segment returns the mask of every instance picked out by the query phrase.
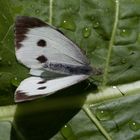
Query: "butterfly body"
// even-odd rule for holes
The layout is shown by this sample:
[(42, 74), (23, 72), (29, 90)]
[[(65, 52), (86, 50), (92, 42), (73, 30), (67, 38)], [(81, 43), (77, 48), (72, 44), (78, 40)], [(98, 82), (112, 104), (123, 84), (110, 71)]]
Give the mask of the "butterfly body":
[[(30, 73), (32, 76), (28, 78), (21, 82), (15, 93), (15, 101), (18, 102), (30, 100), (37, 98), (41, 96), (46, 96), (51, 94), (59, 90), (70, 86), (86, 79), (93, 73), (93, 70), (89, 64), (88, 60), (82, 52), (80, 48), (76, 45), (69, 39), (56, 29), (53, 27), (36, 18), (32, 17), (21, 16), (16, 19), (15, 28), (15, 44), (16, 56), (19, 61), (30, 69)], [(54, 75), (56, 76), (50, 78), (49, 75)]]

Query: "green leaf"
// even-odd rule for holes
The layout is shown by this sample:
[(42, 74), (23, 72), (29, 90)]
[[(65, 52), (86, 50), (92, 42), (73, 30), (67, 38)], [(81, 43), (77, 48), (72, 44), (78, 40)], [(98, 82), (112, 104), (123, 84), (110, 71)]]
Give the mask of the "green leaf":
[[(61, 140), (94, 140), (123, 140), (140, 140), (140, 113), (139, 109), (140, 105), (140, 80), (140, 61), (139, 63), (140, 55), (140, 11), (140, 0), (74, 0), (61, 0), (57, 1), (53, 0), (34, 0), (30, 1), (22, 0), (5, 0), (0, 2), (0, 140), (38, 140), (42, 139)], [(43, 20), (57, 27), (62, 31), (85, 51), (90, 61), (92, 66), (102, 70), (103, 74), (99, 76), (93, 76), (88, 80), (58, 92), (54, 95), (33, 101), (17, 104), (14, 103), (14, 91), (22, 80), (29, 76), (28, 74), (29, 70), (17, 62), (14, 50), (14, 25), (15, 17), (19, 15), (34, 16)]]

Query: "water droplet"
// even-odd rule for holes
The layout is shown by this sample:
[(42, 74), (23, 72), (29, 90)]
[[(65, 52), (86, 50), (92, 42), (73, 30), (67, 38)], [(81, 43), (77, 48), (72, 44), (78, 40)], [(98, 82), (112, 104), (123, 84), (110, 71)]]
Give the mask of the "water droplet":
[(93, 107), (94, 107), (95, 104), (91, 104), (88, 106)]
[(65, 29), (72, 30), (70, 31), (75, 31), (76, 27), (76, 26), (73, 20), (67, 19), (63, 20), (62, 19), (61, 26), (62, 27)]
[(11, 81), (12, 85), (16, 87), (18, 86), (20, 82), (17, 77), (14, 77)]
[(129, 126), (131, 130), (136, 131), (140, 129), (140, 123), (135, 122), (137, 121), (132, 121), (132, 119), (129, 123)]
[(131, 51), (130, 54), (131, 55), (135, 54), (135, 52), (133, 51)]
[(113, 117), (111, 113), (105, 110), (96, 110), (96, 115), (98, 119), (103, 121), (112, 119)]
[(127, 31), (124, 29), (122, 29), (121, 32), (124, 33)]
[(123, 64), (127, 64), (125, 63), (127, 62), (125, 58), (123, 58), (122, 60), (121, 58), (121, 63)]
[(85, 27), (84, 29), (83, 27), (82, 33), (84, 38), (88, 38), (90, 36), (91, 32), (91, 31), (90, 27)]
[(39, 8), (38, 10), (37, 8), (35, 11), (36, 14), (39, 14), (40, 12)]
[(65, 137), (63, 138), (74, 140), (76, 140), (76, 137), (73, 132), (70, 126), (71, 125), (66, 124), (68, 125), (65, 125), (61, 130), (61, 134)]
[(131, 33), (130, 30), (126, 29), (122, 29), (120, 32), (120, 35), (123, 37), (130, 36)]
[(95, 19), (94, 15), (92, 15), (90, 19), (92, 20), (90, 21), (94, 21)]
[(116, 89), (118, 87), (114, 86), (113, 85), (113, 89)]
[(68, 10), (71, 11), (72, 11), (72, 7), (69, 7)]
[(11, 66), (12, 65), (11, 61), (8, 61), (8, 65)]
[(99, 26), (99, 22), (98, 21), (94, 21), (93, 24), (93, 28), (98, 28)]

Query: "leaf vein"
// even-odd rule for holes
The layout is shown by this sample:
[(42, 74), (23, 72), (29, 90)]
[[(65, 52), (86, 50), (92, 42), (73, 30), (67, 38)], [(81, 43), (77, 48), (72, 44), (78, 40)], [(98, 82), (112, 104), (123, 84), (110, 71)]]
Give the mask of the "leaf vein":
[(50, 0), (49, 7), (49, 23), (52, 24), (52, 19), (53, 13), (52, 9), (53, 11), (53, 0)]
[(105, 84), (106, 86), (108, 73), (110, 58), (111, 58), (111, 54), (114, 42), (115, 38), (116, 31), (118, 23), (119, 17), (119, 0), (115, 0), (115, 8), (116, 6), (115, 10), (116, 8), (115, 13), (115, 18), (113, 26), (113, 28), (110, 41), (109, 44), (109, 48), (106, 61), (104, 75), (103, 76), (103, 80), (102, 85), (104, 88)]

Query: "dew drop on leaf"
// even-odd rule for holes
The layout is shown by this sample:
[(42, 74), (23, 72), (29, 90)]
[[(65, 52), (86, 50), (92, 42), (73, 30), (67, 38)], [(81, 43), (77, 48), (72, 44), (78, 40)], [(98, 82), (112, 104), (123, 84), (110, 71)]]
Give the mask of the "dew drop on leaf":
[(16, 87), (18, 86), (20, 82), (17, 77), (14, 77), (11, 81), (12, 85)]
[(98, 28), (100, 24), (99, 23), (98, 21), (94, 21), (93, 24), (93, 28)]
[(67, 8), (71, 11), (72, 9), (72, 7)]
[(82, 31), (82, 32), (84, 38), (88, 38), (90, 36), (91, 32), (91, 31), (90, 27), (84, 27)]
[(7, 39), (7, 42), (10, 42), (10, 39)]
[(34, 5), (31, 5), (31, 8), (34, 8)]
[(38, 10), (37, 8), (35, 11), (36, 14), (39, 14), (40, 12), (39, 8)]
[(12, 66), (12, 62), (10, 61), (8, 61), (8, 65), (11, 66)]
[(133, 51), (131, 51), (130, 54), (131, 55), (135, 54), (135, 52)]
[(72, 7), (70, 5), (69, 7), (65, 7), (65, 10), (69, 12), (72, 11)]
[(121, 35), (125, 35), (126, 31), (127, 30), (123, 29), (121, 31)]
[(94, 104), (90, 104), (90, 107), (94, 107)]
[(136, 131), (140, 129), (140, 123), (135, 122), (137, 121), (132, 121), (132, 119), (129, 123), (129, 126), (131, 130)]
[(120, 36), (125, 37), (130, 36), (131, 32), (127, 29), (122, 29), (120, 32)]
[(113, 118), (112, 114), (109, 112), (105, 110), (96, 110), (96, 112), (95, 112), (98, 119), (102, 121), (109, 120)]
[(114, 88), (112, 89), (117, 89), (117, 87), (115, 86), (111, 86)]
[(62, 27), (65, 29), (72, 30), (70, 31), (75, 31), (76, 27), (75, 22), (73, 20), (69, 19), (64, 19), (63, 21), (62, 19), (61, 26)]
[(125, 63), (127, 62), (125, 58), (123, 58), (122, 60), (121, 58), (121, 63), (123, 64), (127, 64)]
[(61, 130), (61, 134), (62, 134), (64, 138), (69, 139), (76, 140), (76, 137), (73, 132), (70, 125), (66, 124), (68, 125), (64, 125), (64, 126)]
[(90, 21), (94, 21), (95, 19), (94, 15), (92, 15), (90, 19), (92, 20)]

